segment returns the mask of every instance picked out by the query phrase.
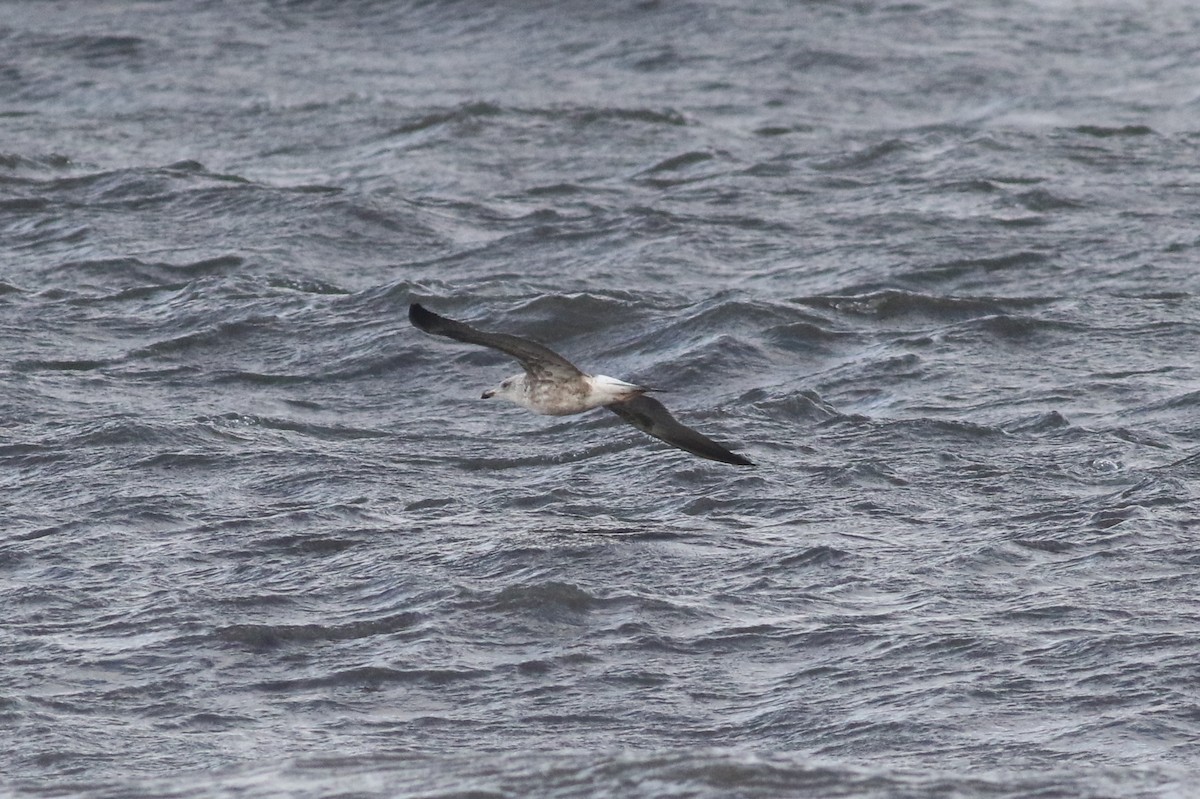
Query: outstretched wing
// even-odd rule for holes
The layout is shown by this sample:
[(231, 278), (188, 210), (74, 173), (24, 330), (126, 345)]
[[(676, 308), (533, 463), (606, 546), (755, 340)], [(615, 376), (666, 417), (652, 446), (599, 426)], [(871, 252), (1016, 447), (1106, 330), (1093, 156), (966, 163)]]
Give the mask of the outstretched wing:
[(532, 378), (542, 380), (559, 380), (580, 377), (583, 373), (569, 361), (548, 348), (536, 342), (509, 334), (484, 332), (463, 323), (439, 315), (426, 309), (420, 304), (414, 303), (409, 306), (409, 319), (414, 326), (428, 333), (443, 336), (467, 343), (480, 345), (501, 351), (516, 359)]
[(648, 396), (640, 395), (627, 400), (605, 406), (628, 423), (648, 434), (676, 447), (700, 457), (731, 464), (753, 466), (752, 462), (744, 457), (732, 452), (696, 431), (679, 423), (659, 401)]

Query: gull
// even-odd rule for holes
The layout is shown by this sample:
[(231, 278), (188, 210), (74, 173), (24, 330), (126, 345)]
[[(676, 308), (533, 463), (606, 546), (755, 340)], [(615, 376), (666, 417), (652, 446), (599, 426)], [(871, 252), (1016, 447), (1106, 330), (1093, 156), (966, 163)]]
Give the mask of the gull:
[(463, 323), (439, 315), (414, 302), (409, 308), (409, 319), (414, 326), (428, 333), (498, 350), (516, 359), (524, 369), (523, 373), (505, 379), (495, 388), (484, 391), (481, 398), (502, 398), (540, 414), (558, 416), (575, 414), (601, 407), (605, 407), (636, 428), (673, 446), (700, 457), (730, 464), (752, 466), (751, 461), (678, 422), (661, 403), (647, 394), (652, 389), (604, 375), (591, 375), (582, 371), (565, 358), (539, 343), (511, 334), (484, 332)]

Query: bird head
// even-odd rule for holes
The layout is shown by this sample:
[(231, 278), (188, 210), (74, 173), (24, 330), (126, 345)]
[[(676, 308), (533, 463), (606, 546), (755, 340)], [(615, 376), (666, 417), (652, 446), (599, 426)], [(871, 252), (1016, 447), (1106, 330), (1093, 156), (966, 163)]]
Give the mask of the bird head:
[(523, 389), (523, 375), (518, 375), (504, 380), (496, 387), (483, 392), (481, 398), (488, 399), (496, 397), (510, 400), (515, 402)]

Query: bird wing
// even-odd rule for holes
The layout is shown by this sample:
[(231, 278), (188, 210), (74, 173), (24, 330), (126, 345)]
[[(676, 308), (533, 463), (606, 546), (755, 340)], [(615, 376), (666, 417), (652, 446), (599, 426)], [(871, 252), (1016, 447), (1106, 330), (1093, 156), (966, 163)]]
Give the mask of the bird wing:
[(510, 334), (484, 332), (463, 323), (439, 315), (426, 309), (420, 304), (414, 303), (409, 306), (409, 318), (412, 324), (425, 332), (498, 350), (516, 359), (529, 376), (537, 380), (559, 380), (576, 378), (585, 374), (566, 359), (548, 348), (536, 342)]
[(754, 465), (747, 458), (732, 452), (696, 431), (678, 422), (660, 402), (648, 396), (640, 395), (630, 399), (604, 406), (628, 423), (648, 434), (678, 448), (700, 457), (736, 465)]

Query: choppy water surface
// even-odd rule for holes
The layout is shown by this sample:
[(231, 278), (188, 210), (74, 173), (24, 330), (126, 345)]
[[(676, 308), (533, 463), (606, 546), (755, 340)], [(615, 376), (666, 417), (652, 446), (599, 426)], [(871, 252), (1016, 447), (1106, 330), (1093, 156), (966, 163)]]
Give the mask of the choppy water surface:
[[(0, 541), (2, 785), (14, 795), (545, 796), (1188, 796), (1198, 779), (1200, 378), (1199, 13), (1191, 4), (947, 3), (438, 3), (0, 4)], [(589, 369), (661, 386), (679, 418), (754, 458), (757, 469), (726, 467), (671, 450), (604, 413), (544, 419), (478, 397), (515, 366), (497, 354), (419, 333), (406, 322), (412, 300), (483, 327), (534, 336)]]

